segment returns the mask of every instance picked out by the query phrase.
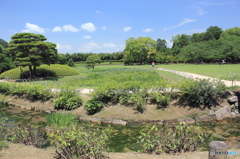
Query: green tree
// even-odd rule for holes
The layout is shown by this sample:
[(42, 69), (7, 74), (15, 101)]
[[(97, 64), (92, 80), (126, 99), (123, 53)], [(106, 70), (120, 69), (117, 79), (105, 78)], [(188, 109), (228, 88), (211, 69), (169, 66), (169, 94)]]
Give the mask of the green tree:
[(184, 34), (179, 35), (173, 36), (171, 41), (173, 42), (172, 52), (174, 56), (178, 55), (179, 54), (181, 49), (190, 44), (191, 40), (191, 36)]
[(58, 56), (57, 63), (60, 64), (66, 64), (67, 63), (67, 59), (64, 54), (58, 54)]
[(163, 39), (158, 38), (156, 42), (156, 48), (157, 52), (165, 52), (167, 49), (167, 44), (166, 46), (167, 42)]
[(155, 52), (156, 50), (156, 42), (152, 39), (149, 37), (142, 37), (134, 38), (132, 37), (126, 40), (126, 46), (124, 50), (124, 61), (126, 62), (130, 62), (132, 61), (137, 62), (141, 65), (146, 62), (147, 62), (147, 56), (149, 52)]
[(42, 35), (38, 34), (28, 33), (17, 33), (11, 37), (12, 41), (11, 39), (8, 49), (10, 53), (15, 65), (18, 66), (25, 67), (25, 66), (29, 67), (29, 72), (30, 78), (35, 78), (36, 68), (42, 64), (49, 64), (53, 63), (57, 59), (57, 55), (56, 44), (48, 42), (44, 42), (48, 39)]
[(213, 39), (218, 40), (219, 39), (222, 32), (223, 32), (221, 28), (217, 26), (210, 26), (207, 30), (204, 36), (204, 40), (208, 41), (209, 40), (215, 40)]
[(7, 48), (8, 46), (8, 42), (7, 42), (4, 40), (0, 38), (0, 45), (4, 46), (3, 47), (3, 48)]
[(67, 65), (71, 67), (75, 67), (73, 59), (69, 59), (67, 63)]
[(101, 61), (100, 57), (96, 54), (95, 54), (88, 56), (86, 60), (86, 66), (85, 64), (86, 68), (90, 69), (88, 68), (93, 68), (94, 70), (94, 68), (96, 64), (96, 63), (100, 63)]
[(223, 38), (225, 38), (230, 35), (234, 35), (240, 37), (240, 28), (238, 27), (233, 27), (235, 28), (230, 28), (222, 32), (222, 34), (220, 36), (221, 40)]
[(4, 53), (4, 49), (0, 44), (0, 73), (4, 73), (2, 72), (9, 70), (13, 68), (15, 68), (15, 66), (11, 60), (10, 58), (6, 57), (6, 55)]

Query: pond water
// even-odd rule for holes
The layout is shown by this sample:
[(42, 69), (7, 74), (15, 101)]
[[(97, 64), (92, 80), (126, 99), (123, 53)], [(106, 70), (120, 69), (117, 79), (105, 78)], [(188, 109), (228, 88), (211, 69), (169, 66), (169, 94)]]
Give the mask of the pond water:
[[(230, 119), (225, 119), (219, 122), (204, 122), (194, 124), (201, 127), (206, 130), (214, 133), (214, 140), (222, 141), (226, 142), (229, 146), (229, 148), (240, 148), (240, 117), (236, 118)], [(113, 136), (109, 142), (110, 152), (125, 152), (136, 151), (141, 148), (137, 145), (137, 138), (140, 134), (139, 132), (142, 128), (138, 126), (113, 126)], [(24, 110), (16, 107), (0, 104), (0, 117), (7, 117), (17, 122), (26, 123), (32, 123), (39, 126), (44, 127), (46, 126), (45, 114), (43, 113), (31, 111)], [(204, 146), (203, 150), (207, 150), (208, 144)]]

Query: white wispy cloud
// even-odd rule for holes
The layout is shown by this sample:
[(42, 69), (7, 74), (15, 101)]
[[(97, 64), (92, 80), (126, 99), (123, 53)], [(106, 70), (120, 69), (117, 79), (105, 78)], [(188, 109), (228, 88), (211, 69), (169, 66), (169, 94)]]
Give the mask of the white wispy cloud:
[(105, 43), (101, 46), (106, 47), (115, 47), (118, 46), (112, 43)]
[(102, 30), (106, 30), (106, 26), (104, 26), (103, 25)]
[(54, 32), (57, 32), (62, 31), (62, 28), (59, 26), (55, 27), (51, 30)]
[(101, 48), (96, 42), (92, 41), (91, 42), (84, 44), (79, 50), (82, 52), (91, 52), (93, 49), (97, 49)]
[(203, 15), (208, 12), (203, 11), (201, 8), (199, 8), (195, 11), (197, 11), (198, 15)]
[(163, 30), (163, 31), (170, 30), (168, 29), (176, 28), (191, 22), (198, 21), (195, 19), (184, 19), (184, 21), (174, 26), (170, 27), (167, 28), (166, 26)]
[(126, 32), (131, 30), (131, 27), (127, 26), (129, 27), (124, 27), (123, 31), (124, 30)]
[(58, 51), (58, 52), (63, 53), (64, 53), (68, 51), (73, 49), (72, 48), (70, 45), (61, 45), (57, 43), (57, 47), (56, 47)]
[(81, 28), (90, 32), (94, 32), (96, 29), (96, 28), (93, 23), (84, 23), (86, 24), (82, 24), (81, 27)]
[(203, 1), (198, 4), (204, 5), (208, 5), (206, 6), (213, 5), (223, 5), (234, 4), (239, 3), (237, 1), (233, 1), (223, 2), (216, 3), (204, 1)]
[(102, 13), (98, 10), (94, 11), (97, 13)]
[(154, 29), (146, 28), (148, 29), (144, 29), (143, 32), (152, 32), (153, 30)]
[(86, 35), (82, 38), (87, 39), (91, 39), (91, 36), (88, 36)]
[(26, 23), (25, 27), (27, 28), (21, 31), (24, 32), (30, 32), (41, 33), (45, 33), (45, 29), (40, 27), (37, 25), (29, 23)]
[(80, 30), (73, 26), (69, 24), (68, 25), (58, 26), (53, 28), (52, 31), (55, 32), (65, 31), (76, 32), (80, 31)]

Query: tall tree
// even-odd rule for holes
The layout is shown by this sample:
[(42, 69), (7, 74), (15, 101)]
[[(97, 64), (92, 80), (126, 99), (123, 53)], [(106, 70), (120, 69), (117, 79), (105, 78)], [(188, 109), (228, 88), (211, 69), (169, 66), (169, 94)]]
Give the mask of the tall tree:
[(179, 54), (181, 49), (190, 44), (191, 40), (191, 36), (184, 34), (179, 35), (173, 36), (171, 41), (173, 42), (172, 51), (173, 55), (175, 56)]
[(230, 35), (234, 35), (240, 37), (240, 28), (238, 27), (233, 27), (235, 28), (230, 28), (224, 31), (223, 32), (220, 36), (220, 38), (225, 38)]
[(149, 52), (155, 52), (156, 50), (156, 42), (152, 39), (149, 37), (142, 37), (134, 38), (132, 37), (126, 40), (126, 46), (124, 50), (124, 59), (125, 63), (129, 60), (137, 62), (141, 65), (146, 62), (147, 62), (147, 56)]
[(3, 49), (2, 45), (0, 45), (0, 73), (4, 72), (5, 71), (9, 70), (13, 68), (15, 68), (15, 66), (11, 60), (11, 59), (7, 57), (4, 53), (4, 47)]
[(209, 40), (218, 40), (219, 39), (222, 32), (224, 32), (221, 30), (223, 29), (217, 26), (210, 26), (207, 30), (204, 37), (204, 40), (208, 41)]
[(156, 48), (157, 52), (166, 52), (167, 48), (167, 44), (166, 46), (167, 42), (163, 39), (158, 38), (156, 42)]
[(8, 42), (7, 42), (4, 40), (0, 38), (0, 46), (1, 44), (3, 48), (7, 48), (8, 46)]
[(30, 68), (29, 69), (30, 78), (35, 78), (36, 68), (42, 64), (49, 64), (53, 63), (57, 59), (57, 55), (56, 44), (48, 42), (46, 42), (47, 38), (42, 35), (38, 34), (28, 33), (17, 33), (11, 37), (12, 41), (11, 39), (8, 49), (14, 61), (14, 65), (24, 67), (26, 66)]

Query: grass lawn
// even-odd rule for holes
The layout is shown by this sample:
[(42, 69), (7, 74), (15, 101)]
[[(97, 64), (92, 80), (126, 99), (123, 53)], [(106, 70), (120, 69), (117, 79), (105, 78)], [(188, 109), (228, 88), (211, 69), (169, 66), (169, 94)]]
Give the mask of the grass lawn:
[(198, 74), (207, 76), (221, 79), (230, 80), (230, 79), (227, 75), (230, 73), (237, 74), (237, 77), (234, 79), (240, 81), (240, 64), (228, 64), (224, 65), (210, 64), (203, 65), (187, 64), (169, 64), (167, 65), (156, 65), (157, 68), (161, 68), (170, 69), (174, 70), (181, 71)]

